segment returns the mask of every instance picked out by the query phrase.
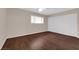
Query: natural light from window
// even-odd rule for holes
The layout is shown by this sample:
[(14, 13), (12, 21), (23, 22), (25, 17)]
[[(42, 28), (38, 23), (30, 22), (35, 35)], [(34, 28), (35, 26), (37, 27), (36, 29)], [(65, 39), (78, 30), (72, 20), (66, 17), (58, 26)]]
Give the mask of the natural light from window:
[(43, 17), (35, 16), (31, 16), (31, 23), (36, 24), (43, 24), (44, 22), (44, 18)]

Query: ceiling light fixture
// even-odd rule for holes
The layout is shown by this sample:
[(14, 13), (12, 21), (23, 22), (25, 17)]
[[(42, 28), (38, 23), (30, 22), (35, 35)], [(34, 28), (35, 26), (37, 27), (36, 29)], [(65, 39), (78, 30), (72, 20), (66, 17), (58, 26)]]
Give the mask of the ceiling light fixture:
[(47, 9), (45, 8), (38, 8), (38, 11), (41, 12)]

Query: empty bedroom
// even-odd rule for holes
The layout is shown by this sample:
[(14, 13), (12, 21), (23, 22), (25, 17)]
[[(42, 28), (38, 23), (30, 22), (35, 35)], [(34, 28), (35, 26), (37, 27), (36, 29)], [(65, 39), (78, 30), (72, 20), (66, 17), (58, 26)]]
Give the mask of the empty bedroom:
[(79, 9), (77, 8), (0, 8), (0, 49), (3, 50), (79, 50)]

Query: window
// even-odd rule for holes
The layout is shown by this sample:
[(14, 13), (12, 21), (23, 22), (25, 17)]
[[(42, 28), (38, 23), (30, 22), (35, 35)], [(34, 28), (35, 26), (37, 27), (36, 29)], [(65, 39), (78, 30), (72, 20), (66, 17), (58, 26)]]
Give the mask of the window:
[(44, 22), (44, 18), (43, 17), (35, 16), (31, 16), (31, 23), (38, 24), (43, 24)]

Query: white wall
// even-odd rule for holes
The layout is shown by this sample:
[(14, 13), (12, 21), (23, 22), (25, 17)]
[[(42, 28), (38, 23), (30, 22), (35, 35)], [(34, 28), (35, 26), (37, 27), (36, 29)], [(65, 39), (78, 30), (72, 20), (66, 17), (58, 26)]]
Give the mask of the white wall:
[(42, 16), (46, 19), (45, 20), (44, 24), (31, 24), (31, 15), (43, 16), (41, 15), (40, 15), (29, 12), (22, 10), (14, 8), (10, 9), (8, 9), (7, 14), (7, 22), (8, 20), (7, 24), (8, 28), (6, 29), (8, 30), (7, 33), (7, 38), (10, 38), (24, 35), (32, 34), (40, 32), (47, 31), (47, 21), (46, 17)]
[(6, 9), (2, 8), (0, 8), (0, 49), (1, 49), (6, 39)]
[(66, 14), (68, 15), (55, 16), (54, 17), (52, 16), (48, 18), (48, 30), (50, 31), (59, 33), (72, 36), (78, 37), (77, 32), (77, 14)]

